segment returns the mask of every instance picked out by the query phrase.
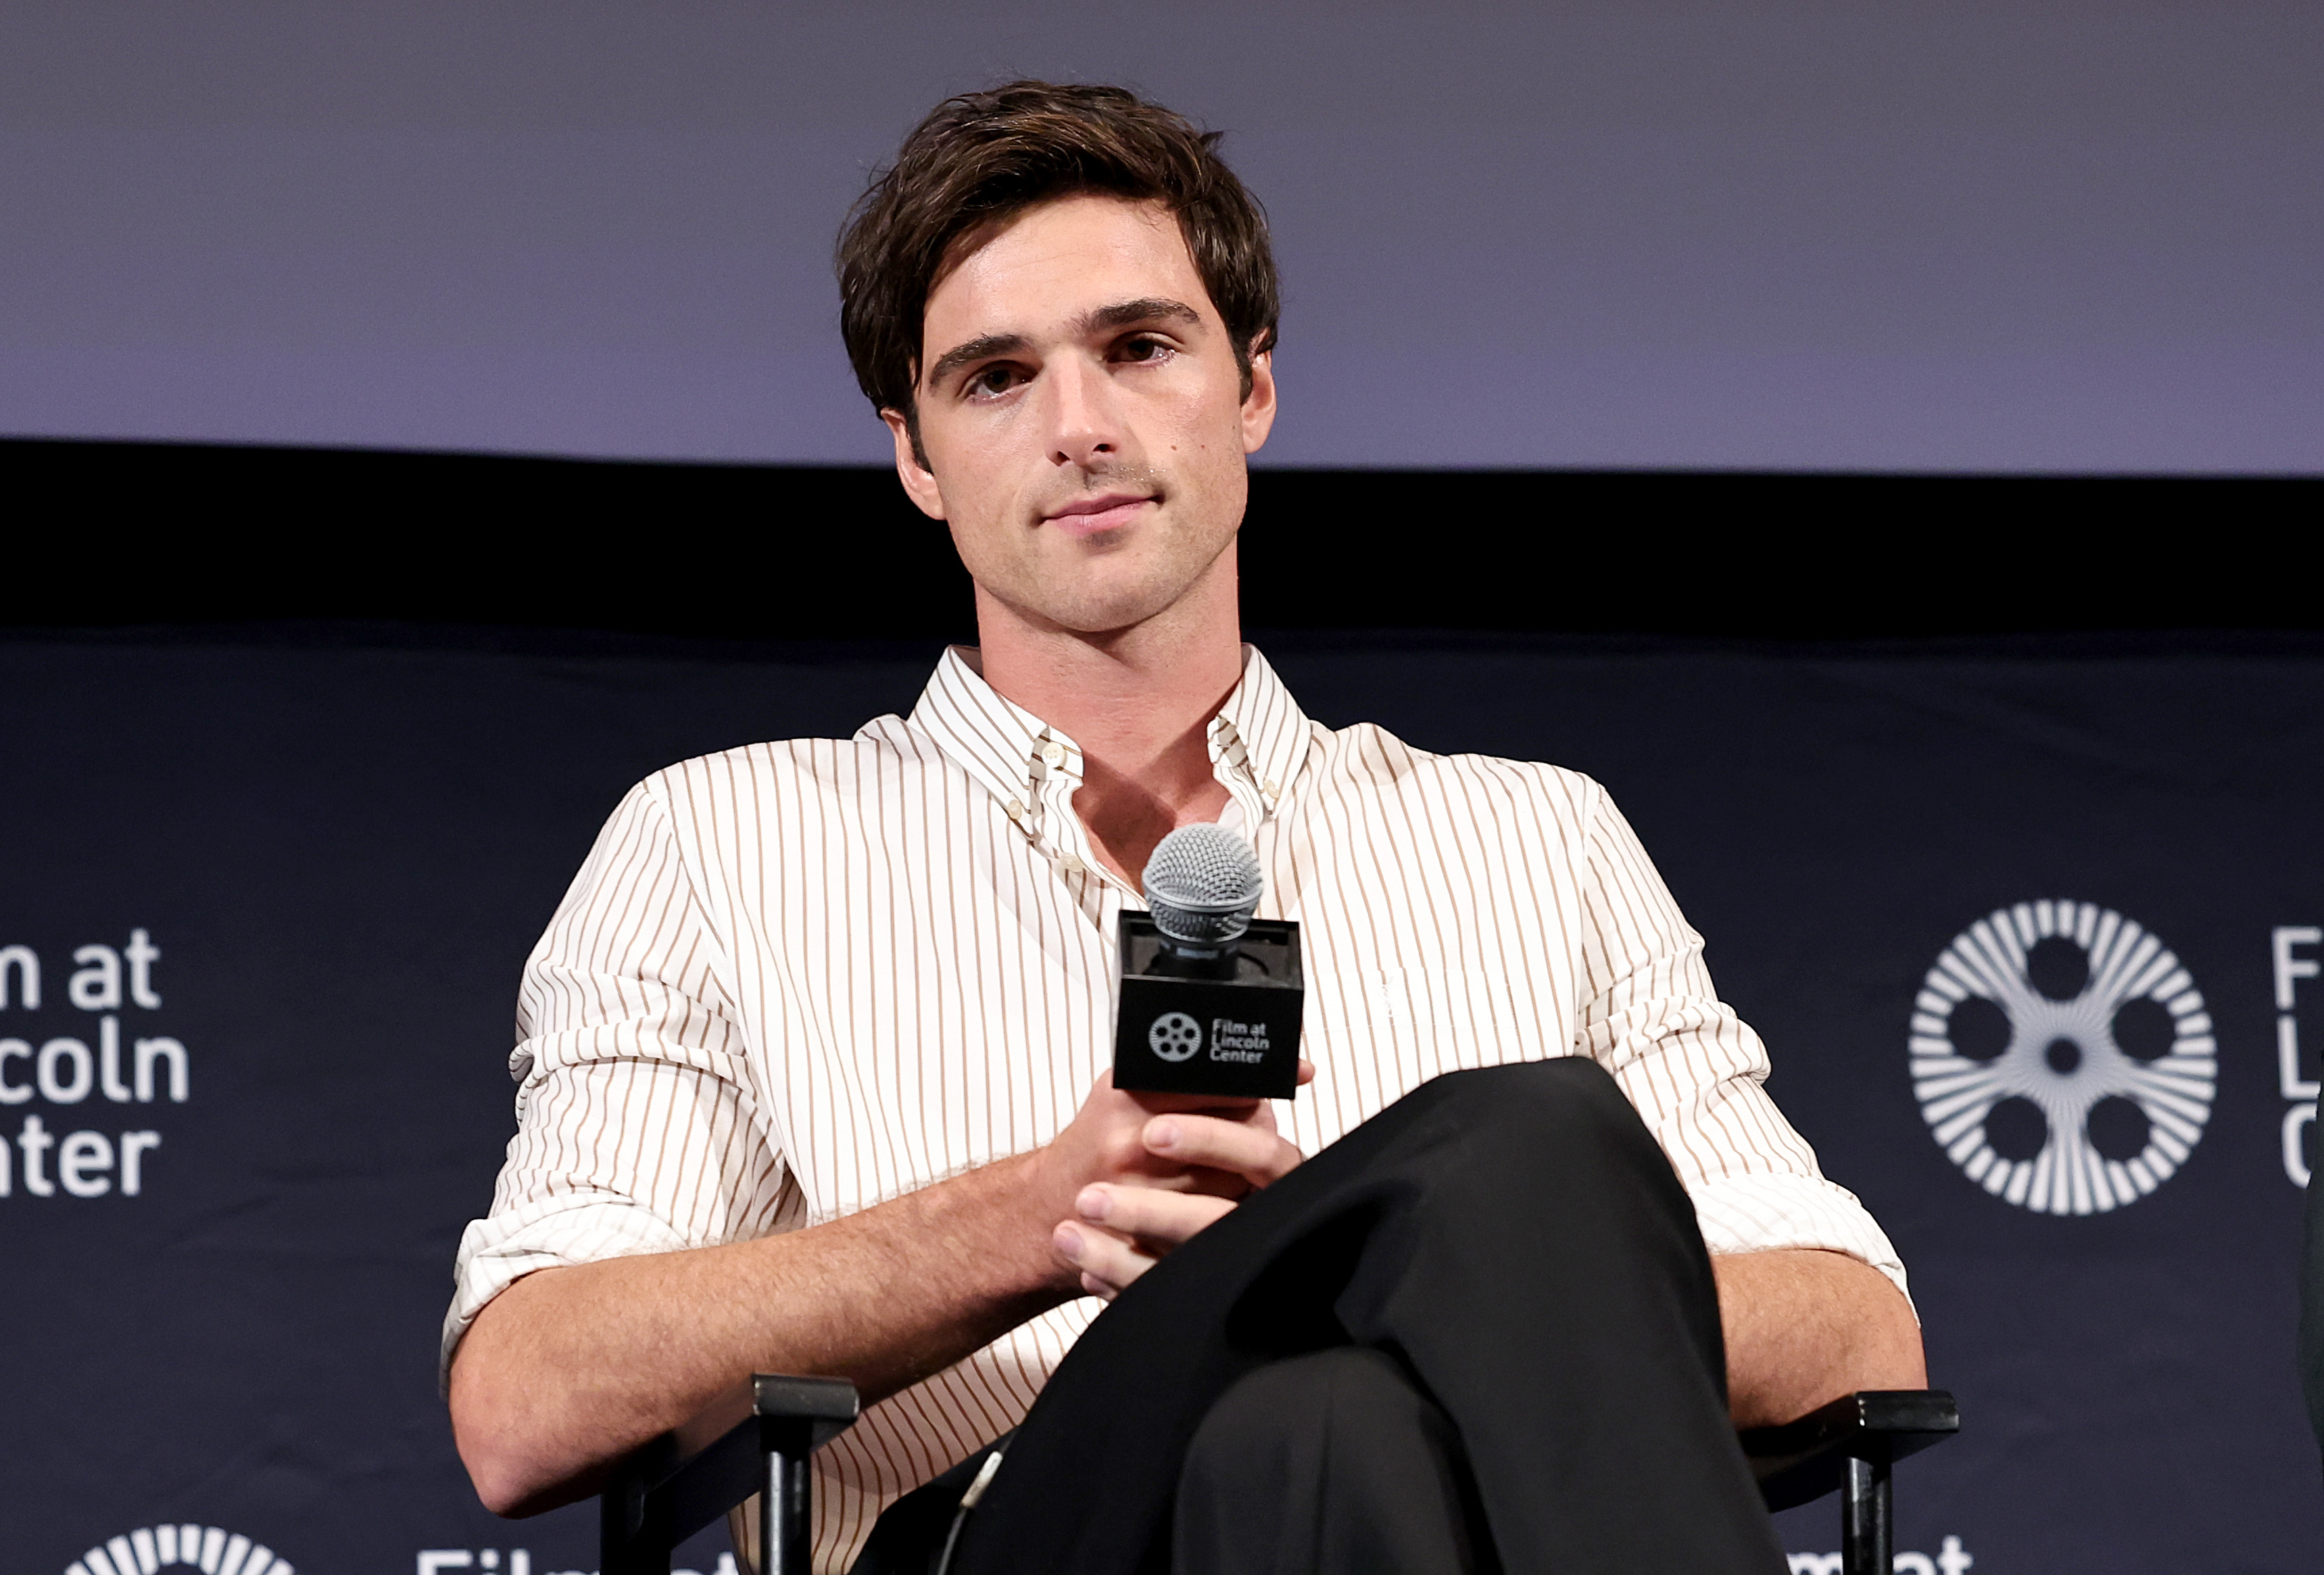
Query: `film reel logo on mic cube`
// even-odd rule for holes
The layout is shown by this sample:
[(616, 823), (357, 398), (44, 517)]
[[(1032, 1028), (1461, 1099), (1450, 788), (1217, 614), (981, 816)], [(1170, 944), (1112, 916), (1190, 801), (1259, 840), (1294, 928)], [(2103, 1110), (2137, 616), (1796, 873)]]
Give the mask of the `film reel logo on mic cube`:
[(1163, 1061), (1176, 1064), (1188, 1060), (1203, 1047), (1204, 1036), (1199, 1021), (1181, 1011), (1172, 1010), (1154, 1019), (1148, 1031), (1148, 1045), (1154, 1055)]
[(1121, 915), (1114, 1085), (1126, 1090), (1243, 1098), (1290, 1098), (1295, 1093), (1304, 997), (1298, 926), (1292, 922), (1253, 919), (1264, 883), (1256, 855), (1238, 834), (1215, 824), (1194, 824), (1174, 830), (1157, 848), (1143, 879), (1150, 911)]

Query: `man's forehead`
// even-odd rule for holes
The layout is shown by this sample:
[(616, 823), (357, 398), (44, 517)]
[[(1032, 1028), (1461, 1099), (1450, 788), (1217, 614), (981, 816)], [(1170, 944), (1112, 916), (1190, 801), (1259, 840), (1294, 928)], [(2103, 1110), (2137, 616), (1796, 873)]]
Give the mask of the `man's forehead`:
[(1216, 317), (1175, 217), (1163, 206), (1102, 196), (1076, 195), (1037, 206), (984, 235), (972, 236), (961, 258), (939, 277), (928, 298), (924, 318), (924, 344), (933, 353), (959, 339), (996, 335), (1024, 336), (1081, 331), (1102, 326), (1097, 314), (1134, 300), (1181, 303), (1202, 318)]

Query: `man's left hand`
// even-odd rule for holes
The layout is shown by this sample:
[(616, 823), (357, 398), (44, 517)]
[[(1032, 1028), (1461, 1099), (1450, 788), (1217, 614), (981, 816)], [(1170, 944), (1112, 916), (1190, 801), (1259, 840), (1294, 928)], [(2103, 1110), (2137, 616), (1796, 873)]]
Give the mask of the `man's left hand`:
[[(1245, 1193), (1278, 1180), (1299, 1163), (1303, 1156), (1277, 1132), (1272, 1106), (1261, 1101), (1239, 1116), (1184, 1112), (1157, 1114), (1141, 1130), (1147, 1152), (1183, 1170), (1170, 1181), (1155, 1185), (1098, 1182), (1084, 1187), (1075, 1199), (1076, 1218), (1058, 1223), (1052, 1243), (1061, 1260), (1079, 1269), (1084, 1291), (1111, 1300), (1176, 1246), (1223, 1216)], [(1303, 1083), (1313, 1073), (1303, 1064)]]

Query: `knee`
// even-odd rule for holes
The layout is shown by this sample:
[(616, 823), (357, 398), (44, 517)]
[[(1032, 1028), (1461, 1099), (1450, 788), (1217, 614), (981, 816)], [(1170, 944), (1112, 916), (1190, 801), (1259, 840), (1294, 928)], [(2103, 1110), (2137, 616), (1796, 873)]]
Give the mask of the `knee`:
[(1674, 1200), (1683, 1197), (1666, 1156), (1611, 1076), (1593, 1061), (1577, 1056), (1452, 1073), (1427, 1086), (1437, 1097), (1423, 1139), (1441, 1156), (1431, 1168), (1427, 1197), (1432, 1211), (1476, 1207), (1496, 1212), (1517, 1197), (1546, 1202), (1597, 1193), (1606, 1187)]
[(1511, 1145), (1523, 1151), (1536, 1151), (1545, 1145), (1593, 1147), (1610, 1138), (1648, 1138), (1637, 1113), (1609, 1074), (1593, 1060), (1576, 1055), (1456, 1072), (1441, 1076), (1443, 1108), (1474, 1142)]

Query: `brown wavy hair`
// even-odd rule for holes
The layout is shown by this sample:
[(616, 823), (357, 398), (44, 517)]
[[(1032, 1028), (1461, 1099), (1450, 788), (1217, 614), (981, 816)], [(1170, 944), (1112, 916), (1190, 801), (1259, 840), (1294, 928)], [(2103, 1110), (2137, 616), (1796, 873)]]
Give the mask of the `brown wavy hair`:
[(1066, 196), (1094, 192), (1162, 204), (1176, 216), (1193, 261), (1229, 334), (1249, 397), (1251, 357), (1275, 345), (1280, 296), (1264, 209), (1215, 152), (1222, 133), (1200, 131), (1185, 117), (1118, 87), (1024, 81), (945, 99), (908, 134), (893, 163), (877, 176), (851, 212), (837, 245), (842, 332), (859, 385), (876, 409), (903, 411), (919, 453), (915, 391), (927, 297), (971, 244), (1035, 206)]

